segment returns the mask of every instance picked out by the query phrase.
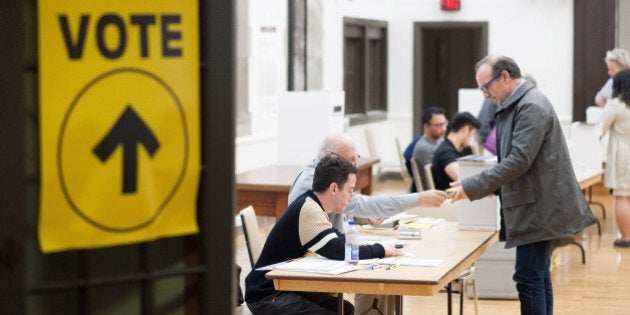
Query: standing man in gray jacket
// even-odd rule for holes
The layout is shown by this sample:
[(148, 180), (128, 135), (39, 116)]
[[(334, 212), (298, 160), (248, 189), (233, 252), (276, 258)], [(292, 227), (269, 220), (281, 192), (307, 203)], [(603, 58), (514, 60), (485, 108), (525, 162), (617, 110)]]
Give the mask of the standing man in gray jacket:
[(506, 241), (506, 248), (517, 247), (514, 278), (517, 285), (522, 314), (553, 314), (553, 294), (550, 273), (550, 261), (553, 239), (580, 231), (596, 222), (578, 185), (560, 123), (550, 101), (530, 83), (522, 79), (519, 67), (511, 58), (500, 56), (487, 56), (476, 64), (476, 80), (485, 97), (493, 100), (498, 106), (495, 116), (497, 127), (497, 154), (499, 163), (492, 168), (453, 184), (457, 192), (452, 202), (466, 198), (476, 200), (498, 191), (501, 199), (501, 228), (500, 239)]

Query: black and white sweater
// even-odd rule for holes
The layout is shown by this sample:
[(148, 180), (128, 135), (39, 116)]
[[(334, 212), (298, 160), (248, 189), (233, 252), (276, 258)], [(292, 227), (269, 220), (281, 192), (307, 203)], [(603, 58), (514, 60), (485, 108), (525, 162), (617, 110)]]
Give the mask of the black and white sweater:
[[(256, 302), (275, 292), (273, 281), (265, 278), (266, 271), (256, 271), (257, 268), (300, 257), (311, 251), (330, 259), (343, 260), (345, 256), (345, 236), (333, 228), (320, 202), (315, 194), (310, 189), (292, 202), (273, 228), (266, 241), (260, 256), (253, 269), (246, 278), (246, 295), (245, 300), (249, 303)], [(385, 250), (381, 244), (360, 246), (360, 259), (384, 258)]]

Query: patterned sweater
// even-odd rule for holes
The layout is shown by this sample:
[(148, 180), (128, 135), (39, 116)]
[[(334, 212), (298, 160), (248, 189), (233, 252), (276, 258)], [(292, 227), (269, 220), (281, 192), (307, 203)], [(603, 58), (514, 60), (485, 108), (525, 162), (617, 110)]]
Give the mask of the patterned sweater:
[[(310, 189), (292, 202), (273, 228), (266, 241), (260, 256), (254, 267), (245, 280), (246, 288), (246, 295), (245, 300), (249, 303), (256, 302), (275, 292), (273, 281), (265, 278), (266, 271), (260, 271), (254, 270), (257, 268), (300, 257), (311, 251), (330, 259), (343, 260), (345, 256), (345, 236), (333, 228), (320, 202), (315, 194)], [(381, 258), (385, 256), (385, 250), (381, 244), (360, 246), (360, 259)]]

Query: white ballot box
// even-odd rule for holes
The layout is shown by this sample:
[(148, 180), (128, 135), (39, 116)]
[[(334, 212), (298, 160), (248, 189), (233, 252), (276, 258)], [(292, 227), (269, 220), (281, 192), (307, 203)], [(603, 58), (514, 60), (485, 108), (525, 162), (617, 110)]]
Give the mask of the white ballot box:
[[(489, 197), (485, 197), (475, 201), (463, 200), (456, 203), (457, 207), (459, 229), (464, 230), (499, 230), (500, 224), (498, 197), (492, 195)], [(486, 169), (493, 167), (498, 162), (495, 156), (484, 156), (470, 155), (458, 159), (459, 167), (459, 179), (463, 179), (470, 176), (481, 172)]]
[(599, 139), (602, 129), (602, 125), (599, 123), (594, 124), (581, 122), (574, 122), (571, 126), (571, 133), (570, 154), (574, 169), (576, 173), (585, 172), (593, 170), (599, 170), (602, 168), (602, 164), (606, 159), (606, 149), (604, 143)]

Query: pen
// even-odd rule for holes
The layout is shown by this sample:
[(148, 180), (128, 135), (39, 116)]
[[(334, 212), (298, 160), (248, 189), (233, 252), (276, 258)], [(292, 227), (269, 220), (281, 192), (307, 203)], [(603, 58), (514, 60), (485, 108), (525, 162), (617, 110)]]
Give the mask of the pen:
[(395, 269), (399, 267), (401, 265), (399, 264), (393, 264), (389, 266), (385, 269), (388, 270)]
[(399, 259), (397, 258), (393, 260), (390, 265), (387, 265), (389, 266), (385, 269), (388, 270), (392, 269), (393, 266), (394, 268), (396, 261)]
[(384, 265), (376, 264), (372, 264), (365, 268), (365, 270), (373, 270), (381, 268), (384, 268)]

